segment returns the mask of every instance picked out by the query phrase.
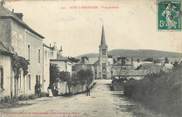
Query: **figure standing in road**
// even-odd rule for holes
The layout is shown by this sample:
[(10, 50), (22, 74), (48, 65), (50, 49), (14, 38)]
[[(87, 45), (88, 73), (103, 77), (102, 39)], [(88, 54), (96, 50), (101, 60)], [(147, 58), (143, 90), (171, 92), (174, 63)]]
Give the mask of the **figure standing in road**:
[(87, 96), (90, 96), (90, 89), (88, 85), (86, 86)]
[(53, 89), (51, 84), (49, 84), (47, 91), (48, 89), (48, 96), (51, 97), (53, 96), (52, 89)]
[(35, 95), (39, 97), (41, 96), (41, 85), (39, 81), (37, 81), (35, 87)]

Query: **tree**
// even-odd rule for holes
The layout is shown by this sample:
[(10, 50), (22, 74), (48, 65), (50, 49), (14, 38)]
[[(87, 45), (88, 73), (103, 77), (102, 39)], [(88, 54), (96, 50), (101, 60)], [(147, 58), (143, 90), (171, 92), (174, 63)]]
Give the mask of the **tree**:
[(78, 79), (80, 82), (82, 84), (86, 83), (88, 86), (93, 80), (93, 72), (91, 70), (87, 69), (88, 70), (81, 70), (77, 73)]
[(92, 83), (93, 79), (93, 72), (91, 70), (87, 69), (85, 72), (86, 75), (87, 85), (90, 85)]
[(17, 87), (18, 79), (21, 73), (21, 68), (23, 71), (23, 76), (26, 76), (28, 73), (28, 69), (29, 61), (24, 58), (19, 56), (16, 54), (15, 53), (12, 57), (12, 69), (13, 67), (15, 81), (14, 85), (15, 89), (14, 87), (15, 91), (15, 98), (17, 95)]
[(66, 80), (70, 77), (70, 73), (69, 72), (61, 71), (60, 74), (60, 80), (64, 81), (68, 81)]
[(69, 72), (61, 71), (60, 74), (60, 78), (62, 81), (66, 81), (67, 83), (68, 90), (69, 92), (68, 91), (69, 95), (71, 92), (72, 80)]
[(57, 78), (60, 78), (60, 72), (56, 64), (51, 64), (50, 67), (50, 82), (52, 85), (55, 81), (56, 83)]
[(81, 84), (84, 84), (85, 82), (86, 75), (84, 70), (83, 69), (77, 72), (78, 80)]

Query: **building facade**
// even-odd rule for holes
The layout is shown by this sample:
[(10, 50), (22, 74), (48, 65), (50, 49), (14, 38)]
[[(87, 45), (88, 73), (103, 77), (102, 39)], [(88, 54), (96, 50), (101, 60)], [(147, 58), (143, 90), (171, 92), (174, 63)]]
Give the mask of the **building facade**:
[[(22, 95), (27, 95), (34, 94), (35, 92), (35, 85), (38, 80), (42, 85), (43, 83), (43, 41), (44, 37), (35, 31), (30, 27), (23, 21), (23, 14), (21, 13), (16, 13), (5, 8), (3, 7), (5, 6), (0, 6), (0, 29), (4, 29), (0, 31), (0, 41), (7, 52), (18, 55), (19, 56), (24, 58), (29, 61), (28, 69), (28, 73), (25, 77), (22, 69), (20, 72), (21, 72), (17, 81), (15, 81), (14, 76), (14, 74), (12, 68), (12, 61), (11, 57), (0, 54), (1, 57), (0, 64), (4, 70), (3, 76), (4, 80), (3, 81), (5, 89), (1, 92), (7, 95), (12, 96), (17, 95), (15, 96)], [(9, 74), (8, 78), (5, 78), (5, 72)], [(5, 60), (8, 64), (4, 65), (3, 64)], [(8, 59), (4, 59), (5, 56)]]
[(1, 93), (0, 97), (1, 99), (1, 97), (10, 95), (12, 87), (10, 87), (12, 86), (8, 84), (10, 84), (12, 79), (11, 76), (12, 67), (11, 66), (11, 58), (12, 54), (6, 49), (2, 43), (0, 43), (0, 95)]
[(50, 60), (51, 64), (56, 64), (60, 72), (68, 72), (72, 77), (72, 65), (73, 65), (71, 61), (66, 57), (61, 57), (63, 58), (56, 59), (52, 59)]
[(45, 91), (47, 91), (47, 89), (50, 83), (50, 67), (51, 61), (49, 60), (53, 59), (57, 59), (58, 50), (57, 49), (56, 45), (53, 45), (53, 47), (50, 43), (50, 46), (49, 46), (45, 44), (43, 44), (43, 76), (42, 89)]

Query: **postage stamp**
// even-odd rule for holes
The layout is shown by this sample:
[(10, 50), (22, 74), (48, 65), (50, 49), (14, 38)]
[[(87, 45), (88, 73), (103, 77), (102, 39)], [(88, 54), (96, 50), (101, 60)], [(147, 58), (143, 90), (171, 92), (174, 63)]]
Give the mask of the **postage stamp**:
[(161, 30), (181, 30), (181, 0), (158, 0), (158, 29)]

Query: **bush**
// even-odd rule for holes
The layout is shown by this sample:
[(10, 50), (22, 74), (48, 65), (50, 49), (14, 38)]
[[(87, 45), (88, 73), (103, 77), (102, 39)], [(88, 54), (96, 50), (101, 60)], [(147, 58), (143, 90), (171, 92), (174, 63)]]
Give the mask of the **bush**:
[(10, 96), (6, 96), (1, 99), (1, 103), (10, 103), (11, 101), (11, 100)]
[(33, 94), (31, 95), (29, 95), (28, 98), (31, 99), (36, 99), (38, 97)]
[(48, 97), (48, 93), (42, 92), (41, 91), (40, 97)]
[(85, 84), (90, 85), (92, 83), (93, 79), (93, 72), (91, 70), (87, 69), (88, 70), (82, 70), (78, 71), (77, 76), (77, 82), (78, 80), (81, 84)]
[(29, 98), (29, 96), (22, 95), (21, 94), (18, 98), (19, 101), (28, 100)]
[(0, 103), (10, 103), (8, 104), (13, 103), (15, 103), (19, 100), (15, 97), (13, 97), (11, 98), (10, 96), (6, 96), (0, 99)]
[(145, 77), (144, 79), (136, 81), (137, 80), (128, 81), (124, 86), (124, 94), (128, 97), (136, 101), (140, 102), (146, 106), (150, 108), (159, 112), (165, 113), (171, 116), (175, 116), (182, 115), (181, 106), (182, 108), (182, 81), (181, 83), (182, 77), (182, 66), (177, 66), (172, 72), (168, 73), (161, 72), (157, 74), (151, 74)]

